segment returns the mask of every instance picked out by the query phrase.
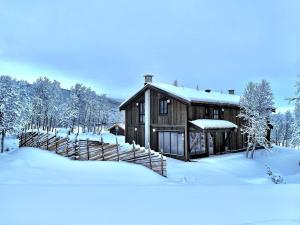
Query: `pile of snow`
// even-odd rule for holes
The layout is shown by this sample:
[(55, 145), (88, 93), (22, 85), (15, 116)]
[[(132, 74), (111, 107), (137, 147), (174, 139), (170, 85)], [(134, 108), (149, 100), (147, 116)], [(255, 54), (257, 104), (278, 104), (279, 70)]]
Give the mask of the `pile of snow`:
[[(300, 224), (300, 176), (300, 169), (299, 165), (300, 151), (289, 149), (275, 148), (273, 152), (257, 151), (254, 160), (246, 159), (244, 153), (239, 153), (200, 159), (188, 163), (168, 158), (168, 178), (163, 177), (142, 166), (122, 162), (82, 161), (72, 161), (47, 151), (30, 148), (19, 149), (15, 146), (11, 148), (16, 150), (0, 154), (0, 224), (9, 225), (53, 225), (70, 224), (74, 225), (87, 224), (91, 225), (102, 224), (117, 225), (121, 224), (140, 225), (166, 224), (179, 225), (185, 224), (192, 225), (206, 224), (213, 225), (278, 225), (291, 225)], [(285, 178), (286, 184), (275, 185), (269, 178), (265, 168), (266, 163), (275, 172), (279, 173)]]

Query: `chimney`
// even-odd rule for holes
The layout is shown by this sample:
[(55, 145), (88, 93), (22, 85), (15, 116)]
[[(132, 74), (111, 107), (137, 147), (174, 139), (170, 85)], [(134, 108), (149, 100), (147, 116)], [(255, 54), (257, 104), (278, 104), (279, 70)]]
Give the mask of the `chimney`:
[(210, 93), (212, 91), (210, 89), (206, 89), (205, 92)]
[(146, 85), (148, 83), (152, 83), (152, 81), (153, 75), (148, 74), (144, 75), (145, 80), (144, 78), (144, 85)]
[(235, 90), (234, 89), (230, 89), (229, 91), (228, 89), (228, 94), (234, 95), (235, 94)]

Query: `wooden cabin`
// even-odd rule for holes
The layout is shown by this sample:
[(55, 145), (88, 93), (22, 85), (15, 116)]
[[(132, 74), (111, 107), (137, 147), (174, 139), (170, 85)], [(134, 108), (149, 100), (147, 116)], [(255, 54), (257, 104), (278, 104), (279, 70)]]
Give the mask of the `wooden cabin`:
[(125, 136), (125, 125), (123, 124), (118, 123), (114, 124), (109, 128), (108, 129), (109, 132), (115, 135), (118, 135)]
[(187, 160), (191, 158), (202, 157), (221, 153), (227, 150), (236, 150), (244, 148), (246, 145), (245, 138), (241, 131), (241, 121), (237, 116), (240, 110), (239, 103), (240, 97), (234, 94), (234, 90), (229, 90), (227, 94), (215, 92), (208, 90), (203, 91), (189, 88), (160, 83), (152, 83), (152, 75), (146, 75), (144, 85), (140, 90), (127, 100), (121, 104), (120, 110), (125, 110), (125, 141), (131, 143), (134, 141), (141, 146), (146, 146), (150, 145), (151, 149), (162, 151), (165, 155), (180, 159)]

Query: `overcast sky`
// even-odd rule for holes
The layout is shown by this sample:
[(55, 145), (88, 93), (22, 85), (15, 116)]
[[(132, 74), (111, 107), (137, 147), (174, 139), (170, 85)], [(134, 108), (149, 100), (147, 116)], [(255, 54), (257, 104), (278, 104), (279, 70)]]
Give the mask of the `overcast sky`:
[(0, 74), (8, 74), (31, 81), (37, 77), (43, 75), (59, 80), (64, 87), (69, 87), (77, 81), (94, 88), (98, 93), (106, 93), (111, 97), (126, 98), (143, 84), (142, 75), (148, 73), (155, 74), (154, 81), (171, 83), (176, 79), (181, 85), (205, 89), (209, 88), (218, 91), (235, 88), (240, 94), (248, 81), (266, 79), (271, 82), (277, 106), (288, 106), (284, 99), (294, 94), (294, 82), (300, 71), (300, 0), (284, 0), (280, 1), (272, 0), (225, 0), (184, 0), (180, 1), (170, 0), (152, 0), (96, 1), (54, 0), (49, 1), (33, 0), (20, 1), (12, 0), (0, 0)]

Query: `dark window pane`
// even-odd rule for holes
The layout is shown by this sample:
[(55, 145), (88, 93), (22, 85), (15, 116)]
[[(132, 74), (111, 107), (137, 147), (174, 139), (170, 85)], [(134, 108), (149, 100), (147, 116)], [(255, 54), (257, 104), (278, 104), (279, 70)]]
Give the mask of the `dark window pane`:
[(144, 102), (140, 102), (139, 105), (138, 109), (139, 111), (139, 123), (144, 123), (145, 117), (145, 107)]
[(165, 100), (160, 100), (159, 105), (159, 113), (162, 114), (168, 114), (168, 105), (167, 100), (163, 99)]
[(158, 136), (159, 146), (158, 145), (159, 149), (157, 150), (162, 151), (164, 147), (163, 142), (164, 144), (164, 133), (162, 132), (158, 132)]
[(171, 132), (171, 154), (173, 154), (177, 155), (177, 132)]
[(178, 155), (183, 156), (184, 154), (184, 134), (182, 133), (177, 133), (178, 147)]
[(166, 153), (170, 153), (170, 140), (171, 142), (170, 137), (170, 132), (164, 132), (164, 152)]
[(220, 111), (218, 109), (214, 109), (213, 113), (214, 111), (213, 118), (215, 119), (219, 119), (220, 117), (219, 118)]

